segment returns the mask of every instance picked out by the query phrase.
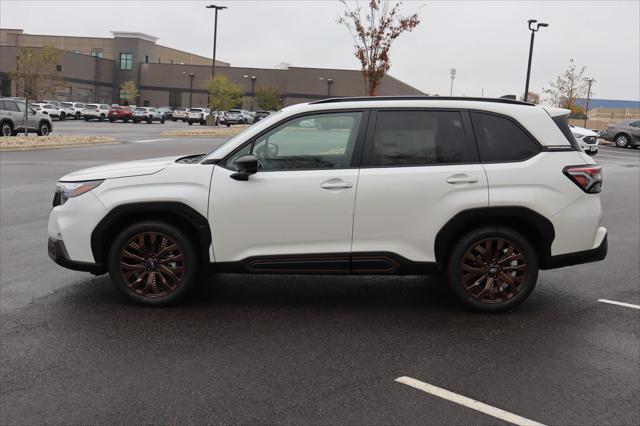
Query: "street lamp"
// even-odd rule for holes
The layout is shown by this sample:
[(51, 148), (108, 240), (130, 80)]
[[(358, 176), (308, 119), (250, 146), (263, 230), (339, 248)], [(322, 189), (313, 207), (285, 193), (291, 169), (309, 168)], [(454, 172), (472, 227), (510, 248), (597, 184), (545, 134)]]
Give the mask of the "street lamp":
[(550, 26), (546, 23), (540, 23), (534, 19), (529, 19), (528, 22), (528, 26), (531, 31), (530, 45), (527, 71), (525, 88), (524, 99), (525, 103), (528, 99), (528, 96), (531, 66), (534, 41), (535, 33), (542, 27), (546, 27)]
[(215, 67), (216, 53), (217, 31), (218, 11), (223, 10), (227, 8), (226, 6), (219, 6), (211, 4), (204, 8), (211, 9), (215, 10), (214, 25), (214, 29), (213, 52), (211, 76), (212, 81), (215, 75)]
[(584, 127), (586, 128), (587, 127), (587, 123), (589, 107), (590, 98), (591, 92), (591, 88), (592, 84), (595, 80), (592, 78), (587, 80), (588, 82), (587, 98), (586, 105), (584, 123)]
[(450, 71), (451, 85), (450, 92), (450, 96), (452, 96), (453, 92), (453, 85), (455, 77), (457, 72), (455, 68), (451, 68)]
[(252, 112), (254, 108), (255, 94), (255, 84), (257, 77), (253, 75), (243, 75), (243, 78), (250, 78), (251, 80), (251, 93), (252, 101), (251, 106), (251, 110)]
[(319, 80), (324, 81), (322, 80), (326, 81), (327, 85), (327, 96), (330, 97), (331, 95), (331, 89), (333, 82), (334, 84), (334, 79), (329, 77), (319, 77)]
[[(192, 107), (192, 103), (193, 87), (193, 83), (195, 75), (194, 73), (189, 73), (188, 75), (190, 78), (190, 82), (189, 101), (189, 109), (193, 108)], [(187, 74), (185, 73), (187, 72), (182, 72), (183, 75)]]

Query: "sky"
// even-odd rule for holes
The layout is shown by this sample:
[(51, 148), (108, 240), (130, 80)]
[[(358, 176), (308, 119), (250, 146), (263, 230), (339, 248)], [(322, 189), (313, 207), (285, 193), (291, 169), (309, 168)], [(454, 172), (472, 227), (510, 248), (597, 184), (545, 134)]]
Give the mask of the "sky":
[[(592, 88), (594, 98), (640, 100), (640, 0), (622, 1), (515, 1), (404, 1), (402, 8), (404, 15), (418, 11), (422, 23), (412, 32), (401, 35), (393, 44), (389, 74), (427, 93), (449, 95), (450, 89), (449, 69), (457, 68), (452, 94), (459, 96), (498, 96), (524, 93), (530, 34), (526, 24), (529, 18), (550, 24), (536, 33), (530, 89), (539, 92), (567, 68), (570, 59), (587, 68), (586, 74), (596, 80)], [(242, 67), (272, 68), (283, 62), (302, 67), (359, 69), (359, 63), (353, 55), (353, 41), (348, 31), (335, 22), (345, 8), (336, 0), (312, 1), (245, 1), (215, 0), (217, 4), (229, 7), (219, 13), (217, 58)], [(210, 57), (213, 43), (213, 12), (203, 7), (212, 1), (160, 0), (62, 1), (0, 0), (0, 26), (4, 28), (21, 28), (27, 33), (78, 36), (111, 37), (111, 30), (143, 32), (158, 37), (158, 43)]]

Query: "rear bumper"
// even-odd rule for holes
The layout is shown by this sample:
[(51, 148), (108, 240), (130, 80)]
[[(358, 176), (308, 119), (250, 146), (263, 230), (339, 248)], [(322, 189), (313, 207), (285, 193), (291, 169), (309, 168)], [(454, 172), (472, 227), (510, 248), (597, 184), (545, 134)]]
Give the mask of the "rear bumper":
[(569, 253), (547, 257), (540, 266), (541, 269), (551, 269), (599, 261), (604, 259), (606, 257), (608, 246), (607, 233), (604, 237), (598, 247), (584, 251)]
[(95, 263), (76, 261), (70, 259), (63, 241), (49, 237), (48, 242), (48, 255), (55, 263), (68, 269), (85, 272), (89, 272), (95, 275), (100, 275), (106, 272), (103, 265)]

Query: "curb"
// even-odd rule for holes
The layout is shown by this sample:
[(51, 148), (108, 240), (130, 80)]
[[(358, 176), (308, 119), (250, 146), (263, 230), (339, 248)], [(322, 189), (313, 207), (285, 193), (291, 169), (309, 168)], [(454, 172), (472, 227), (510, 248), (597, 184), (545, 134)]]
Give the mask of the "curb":
[(106, 142), (90, 143), (64, 144), (48, 145), (30, 145), (6, 147), (0, 147), (0, 152), (30, 151), (39, 150), (53, 149), (66, 148), (83, 147), (103, 145), (110, 145), (119, 144), (123, 142), (117, 141), (104, 141)]

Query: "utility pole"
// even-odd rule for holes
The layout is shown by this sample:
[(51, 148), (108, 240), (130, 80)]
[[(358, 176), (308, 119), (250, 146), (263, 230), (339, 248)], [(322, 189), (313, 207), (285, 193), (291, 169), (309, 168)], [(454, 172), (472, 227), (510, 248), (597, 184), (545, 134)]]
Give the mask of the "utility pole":
[[(211, 4), (212, 5), (205, 6), (205, 8), (210, 9), (214, 9), (215, 12), (214, 15), (213, 49), (212, 60), (211, 77), (212, 82), (216, 74), (215, 73), (216, 49), (217, 39), (217, 33), (218, 11), (223, 10), (227, 8), (226, 6), (219, 6)], [(210, 104), (210, 98), (209, 101)]]
[(588, 83), (587, 98), (585, 113), (584, 124), (585, 129), (587, 125), (589, 106), (590, 98), (592, 82), (593, 84), (594, 80), (595, 79), (588, 79)]
[(450, 92), (450, 96), (454, 95), (453, 94), (453, 86), (455, 77), (457, 72), (455, 68), (451, 68), (450, 71), (451, 85)]
[[(548, 27), (548, 23), (539, 23), (534, 19), (530, 19), (528, 22), (529, 29), (531, 30), (530, 44), (528, 62), (526, 80), (524, 97), (524, 101), (527, 102), (528, 98), (530, 75), (532, 59), (532, 54), (533, 50), (535, 33), (542, 27)], [(534, 28), (532, 25), (537, 23)]]

